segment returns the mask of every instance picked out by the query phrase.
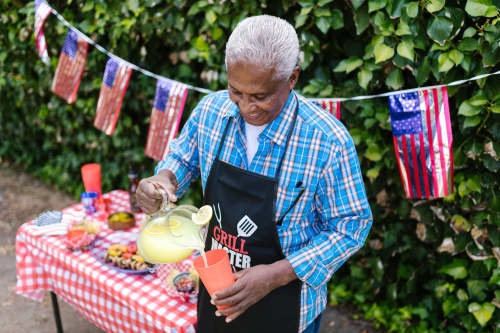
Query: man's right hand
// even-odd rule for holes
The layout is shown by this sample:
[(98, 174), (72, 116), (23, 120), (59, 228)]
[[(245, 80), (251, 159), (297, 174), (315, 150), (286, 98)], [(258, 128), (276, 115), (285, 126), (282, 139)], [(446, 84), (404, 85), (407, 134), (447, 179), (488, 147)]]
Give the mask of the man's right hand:
[(159, 190), (161, 188), (167, 193), (169, 202), (176, 202), (177, 198), (175, 194), (178, 186), (177, 180), (174, 174), (169, 170), (161, 170), (157, 175), (142, 179), (139, 183), (136, 193), (136, 198), (143, 211), (147, 214), (153, 214), (159, 210), (163, 201), (163, 197)]

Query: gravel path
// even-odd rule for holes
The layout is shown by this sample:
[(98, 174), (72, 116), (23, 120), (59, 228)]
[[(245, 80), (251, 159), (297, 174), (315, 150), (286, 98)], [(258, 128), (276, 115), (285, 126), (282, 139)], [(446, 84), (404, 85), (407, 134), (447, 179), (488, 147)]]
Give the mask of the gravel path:
[[(28, 332), (47, 333), (56, 332), (49, 295), (47, 292), (42, 303), (14, 294), (16, 280), (15, 251), (15, 237), (18, 227), (23, 223), (33, 219), (43, 211), (61, 209), (75, 203), (75, 199), (36, 179), (26, 173), (4, 163), (0, 163), (0, 285), (3, 290), (0, 289), (0, 321), (2, 327), (0, 331), (6, 333), (21, 333)], [(372, 333), (377, 332), (369, 322), (352, 319), (352, 314), (343, 309), (330, 307), (324, 312), (320, 333)], [(84, 318), (75, 310), (59, 298), (59, 303), (64, 331), (74, 333), (97, 333), (102, 331)]]

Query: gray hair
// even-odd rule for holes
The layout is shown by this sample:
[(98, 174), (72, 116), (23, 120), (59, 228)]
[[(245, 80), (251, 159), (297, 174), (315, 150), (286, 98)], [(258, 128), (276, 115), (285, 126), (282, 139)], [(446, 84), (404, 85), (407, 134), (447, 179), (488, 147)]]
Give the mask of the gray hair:
[(275, 71), (274, 77), (279, 80), (284, 79), (288, 79), (292, 74), (295, 67), (298, 63), (299, 55), (299, 43), (296, 31), (291, 24), (280, 18), (267, 15), (260, 15), (247, 18), (238, 23), (238, 24), (231, 34), (226, 45), (226, 51), (225, 60), (226, 66), (243, 61), (248, 61), (254, 64), (258, 64)]

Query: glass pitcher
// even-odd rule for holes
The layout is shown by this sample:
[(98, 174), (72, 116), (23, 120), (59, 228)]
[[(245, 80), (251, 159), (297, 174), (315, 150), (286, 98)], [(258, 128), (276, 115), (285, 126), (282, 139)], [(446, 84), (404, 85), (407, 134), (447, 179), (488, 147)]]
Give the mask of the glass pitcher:
[(159, 212), (151, 216), (143, 227), (139, 235), (137, 242), (138, 253), (149, 263), (157, 264), (178, 262), (188, 257), (195, 250), (203, 250), (206, 232), (206, 226), (201, 226), (193, 222), (191, 218), (194, 214), (198, 213), (198, 208), (191, 205), (182, 205), (170, 208), (167, 195), (162, 189), (158, 189), (164, 197), (162, 207)]

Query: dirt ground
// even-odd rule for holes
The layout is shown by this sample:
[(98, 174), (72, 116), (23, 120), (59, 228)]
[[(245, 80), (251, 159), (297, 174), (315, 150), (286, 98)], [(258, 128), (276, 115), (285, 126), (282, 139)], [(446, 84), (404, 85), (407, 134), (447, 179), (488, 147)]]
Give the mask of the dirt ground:
[[(61, 209), (75, 203), (76, 200), (18, 169), (3, 162), (0, 166), (0, 318), (1, 327), (0, 331), (6, 333), (17, 333), (32, 332), (43, 333), (56, 332), (51, 303), (49, 294), (47, 292), (42, 304), (14, 293), (16, 282), (15, 242), (16, 231), (21, 224), (34, 218), (43, 211)], [(345, 309), (337, 307), (329, 307), (324, 313), (320, 333), (373, 333), (378, 332), (370, 322), (353, 319), (353, 314)], [(77, 313), (74, 309), (59, 298), (59, 303), (64, 331), (74, 333), (97, 333), (102, 331)]]

